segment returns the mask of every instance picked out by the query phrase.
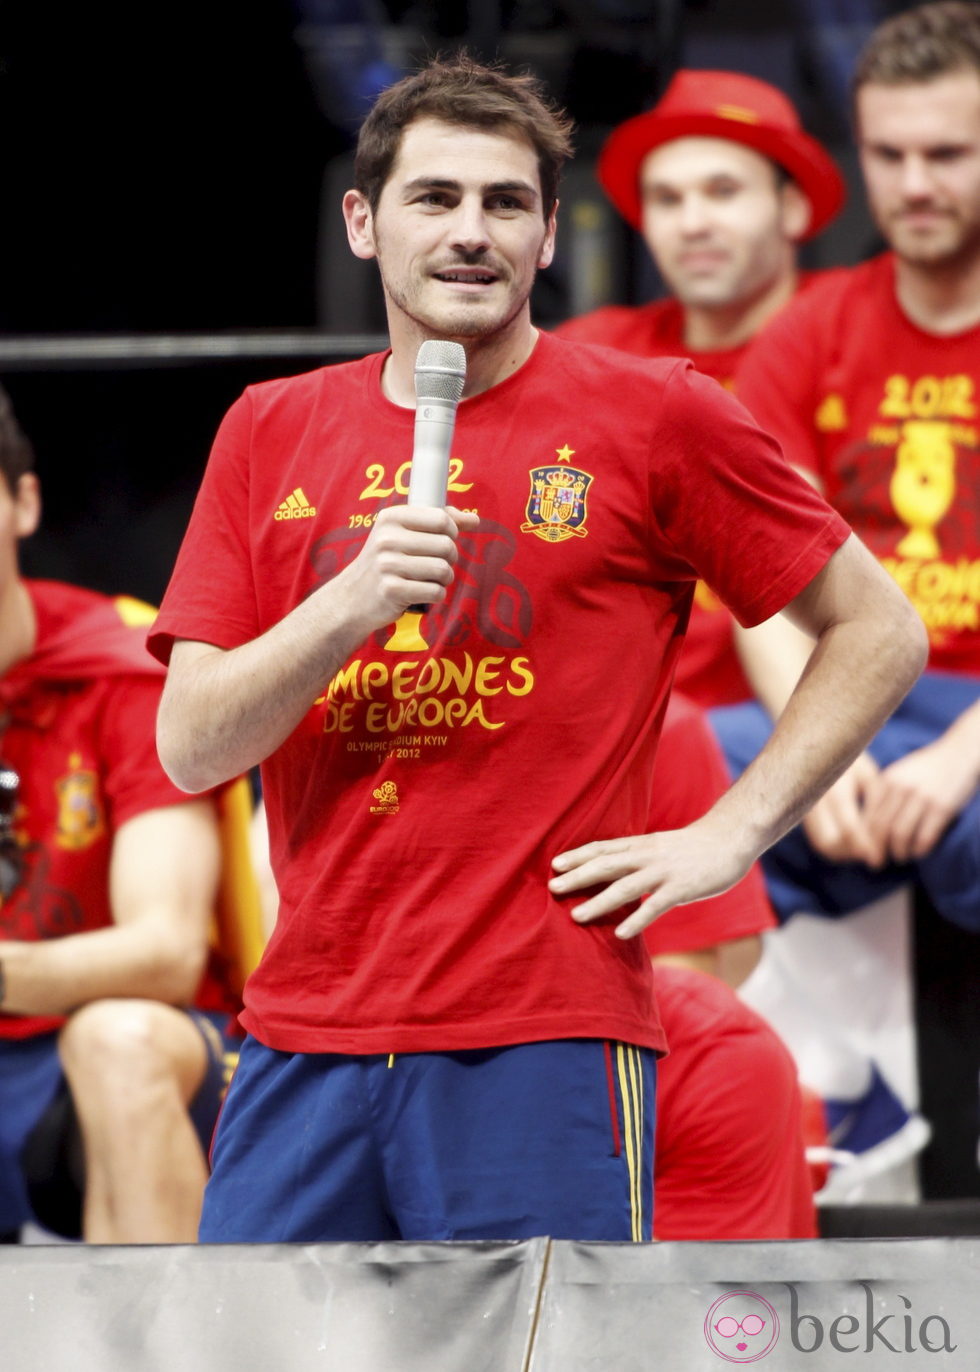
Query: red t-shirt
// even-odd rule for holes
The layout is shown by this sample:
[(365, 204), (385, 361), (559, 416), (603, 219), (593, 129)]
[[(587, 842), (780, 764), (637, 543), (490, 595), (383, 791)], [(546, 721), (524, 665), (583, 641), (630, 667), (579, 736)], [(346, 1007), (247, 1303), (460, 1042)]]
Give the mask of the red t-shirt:
[(684, 343), (684, 311), (675, 298), (665, 298), (638, 306), (608, 305), (563, 322), (554, 328), (553, 333), (571, 340), (605, 345), (642, 357), (682, 357), (690, 359), (699, 371), (713, 378), (728, 389), (732, 389), (737, 368), (746, 345), (741, 344), (731, 348), (693, 351)]
[[(669, 700), (654, 767), (651, 831), (682, 828), (702, 816), (729, 786), (731, 781), (721, 749), (702, 710), (674, 689)], [(644, 935), (650, 956), (711, 948), (720, 943), (756, 934), (775, 926), (776, 921), (759, 866), (755, 864), (741, 881), (719, 896), (675, 907), (645, 928)]]
[(658, 1064), (655, 1166), (654, 1235), (661, 1240), (745, 1240), (811, 1238), (817, 1236), (811, 1177), (805, 1158), (801, 1095), (792, 1058), (771, 1027), (719, 980), (688, 969), (659, 965), (655, 969), (657, 998), (671, 1053)]
[[(164, 673), (145, 649), (146, 619), (128, 624), (126, 598), (116, 601), (82, 588), (54, 582), (26, 581), (38, 624), (35, 651), (0, 679), (0, 707), (7, 717), (0, 754), (20, 775), (20, 789), (14, 823), (24, 877), (0, 908), (0, 940), (35, 941), (103, 928), (113, 923), (109, 897), (109, 872), (113, 835), (128, 820), (151, 809), (187, 802), (188, 796), (172, 784), (159, 763), (153, 739)], [(25, 1038), (57, 1028), (61, 1018), (0, 1014), (0, 1038)], [(228, 1011), (235, 1007), (212, 964), (197, 1003), (203, 1008)]]
[[(615, 938), (617, 918), (579, 927), (547, 888), (553, 855), (593, 839), (646, 831), (655, 745), (698, 569), (746, 623), (765, 619), (801, 590), (849, 533), (728, 395), (682, 362), (648, 362), (542, 335), (530, 359), (503, 383), (460, 404), (450, 467), (450, 501), (479, 511), (480, 531), (463, 536), (450, 600), (423, 618), (420, 640), (385, 627), (357, 649), (288, 739), (262, 764), (272, 860), (280, 893), (280, 916), (262, 962), (246, 986), (243, 1024), (265, 1044), (290, 1051), (395, 1052), (464, 1049), (566, 1037), (608, 1038), (663, 1048), (644, 941)], [(384, 355), (377, 356), (248, 389), (221, 426), (150, 647), (165, 658), (174, 636), (233, 648), (264, 632), (356, 556), (379, 509), (405, 500), (415, 414), (385, 400), (379, 384)]]
[[(734, 376), (745, 345), (724, 349), (697, 352), (688, 348), (683, 339), (683, 311), (676, 299), (666, 298), (638, 306), (609, 305), (559, 324), (553, 332), (568, 339), (608, 346), (642, 357), (688, 357), (700, 371), (731, 390)], [(691, 617), (675, 677), (675, 684), (705, 709), (742, 701), (753, 697), (734, 646), (731, 618), (722, 601), (702, 582), (697, 583)]]
[(819, 477), (827, 496), (911, 598), (929, 630), (932, 670), (980, 673), (980, 383), (980, 326), (952, 336), (929, 333), (909, 321), (896, 300), (893, 257), (885, 254), (854, 268), (835, 271), (797, 300), (762, 332), (746, 355), (738, 380), (738, 393), (763, 426), (777, 437), (789, 461)]

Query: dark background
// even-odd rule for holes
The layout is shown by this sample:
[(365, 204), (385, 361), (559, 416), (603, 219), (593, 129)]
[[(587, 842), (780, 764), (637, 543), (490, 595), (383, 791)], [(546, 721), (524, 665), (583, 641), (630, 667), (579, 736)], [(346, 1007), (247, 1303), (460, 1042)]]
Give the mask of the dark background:
[[(45, 497), (45, 525), (23, 553), (27, 571), (160, 599), (215, 428), (227, 406), (248, 382), (319, 365), (317, 355), (106, 366), (54, 359), (41, 368), (17, 356), (17, 342), (42, 335), (68, 342), (80, 335), (229, 334), (267, 330), (379, 332), (384, 324), (372, 268), (352, 260), (340, 235), (339, 194), (348, 182), (351, 131), (373, 80), (399, 73), (424, 54), (458, 44), (538, 70), (579, 123), (579, 155), (562, 196), (565, 226), (579, 199), (599, 200), (603, 227), (604, 297), (636, 301), (659, 293), (659, 285), (637, 238), (609, 212), (594, 186), (591, 161), (612, 125), (653, 102), (677, 65), (738, 67), (775, 81), (797, 100), (808, 128), (832, 145), (854, 185), (842, 76), (869, 26), (896, 6), (856, 0), (737, 4), (732, 0), (653, 4), (624, 0), (491, 4), (383, 4), (370, 0), (173, 0), (155, 7), (104, 0), (85, 5), (6, 0), (0, 12), (0, 113), (4, 189), (0, 254), (0, 338), (9, 348), (0, 375), (35, 446)], [(857, 191), (844, 217), (808, 254), (812, 266), (859, 259), (873, 245)], [(577, 270), (566, 227), (556, 263), (536, 289), (535, 316), (546, 325), (573, 311)]]

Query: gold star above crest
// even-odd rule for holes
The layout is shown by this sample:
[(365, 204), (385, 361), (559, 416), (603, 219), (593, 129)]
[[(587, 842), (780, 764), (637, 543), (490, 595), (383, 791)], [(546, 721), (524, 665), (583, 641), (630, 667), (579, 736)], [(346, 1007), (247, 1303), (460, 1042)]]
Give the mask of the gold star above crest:
[(562, 448), (555, 450), (559, 461), (564, 462), (569, 462), (572, 455), (574, 455), (575, 450), (571, 449), (566, 443)]

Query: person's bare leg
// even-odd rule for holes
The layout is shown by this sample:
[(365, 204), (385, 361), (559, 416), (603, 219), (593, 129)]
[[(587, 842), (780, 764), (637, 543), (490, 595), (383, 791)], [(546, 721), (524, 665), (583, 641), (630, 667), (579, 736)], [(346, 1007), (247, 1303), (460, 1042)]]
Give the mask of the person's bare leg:
[(202, 1148), (186, 1110), (202, 1082), (208, 1061), (202, 1037), (185, 1013), (160, 1003), (140, 1000), (105, 1000), (88, 1005), (73, 1015), (60, 1036), (60, 1052), (81, 1127), (86, 1161), (83, 1237), (95, 1243), (159, 1243), (195, 1241), (208, 1168)]

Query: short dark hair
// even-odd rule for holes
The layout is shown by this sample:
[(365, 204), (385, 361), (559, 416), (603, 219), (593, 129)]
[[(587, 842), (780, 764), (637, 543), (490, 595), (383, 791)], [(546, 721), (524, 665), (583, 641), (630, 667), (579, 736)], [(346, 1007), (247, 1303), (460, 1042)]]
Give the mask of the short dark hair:
[(0, 385), (0, 471), (11, 492), (15, 493), (22, 476), (34, 469), (34, 452), (31, 444), (17, 422), (9, 396), (4, 388)]
[(980, 77), (980, 5), (966, 0), (936, 0), (890, 17), (876, 28), (860, 53), (852, 80), (852, 97), (866, 84), (900, 85), (926, 82), (955, 71), (974, 70)]
[(555, 203), (562, 166), (572, 153), (572, 121), (546, 96), (542, 83), (530, 73), (510, 74), (499, 64), (483, 65), (464, 52), (447, 59), (436, 58), (415, 73), (405, 77), (381, 93), (361, 127), (355, 156), (354, 177), (356, 189), (366, 197), (372, 213), (376, 212), (384, 186), (391, 173), (405, 128), (418, 119), (433, 118), (455, 126), (492, 130), (509, 129), (525, 136), (537, 154), (545, 217), (549, 216)]

